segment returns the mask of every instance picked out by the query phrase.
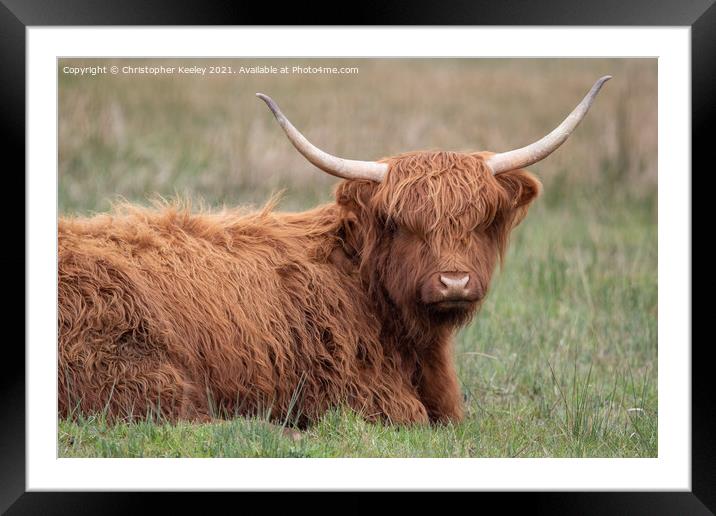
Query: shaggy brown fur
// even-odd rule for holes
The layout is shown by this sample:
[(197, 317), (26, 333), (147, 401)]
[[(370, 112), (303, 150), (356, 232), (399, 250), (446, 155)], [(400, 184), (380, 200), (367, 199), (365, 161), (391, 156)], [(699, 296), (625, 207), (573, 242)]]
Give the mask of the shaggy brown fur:
[(314, 421), (328, 409), (344, 403), (370, 420), (381, 419), (396, 423), (460, 420), (462, 415), (461, 398), (450, 346), (456, 327), (467, 322), (480, 303), (452, 310), (435, 310), (421, 301), (419, 288), (429, 275), (442, 271), (468, 271), (486, 292), (495, 264), (504, 251), (510, 230), (521, 220), (541, 184), (526, 171), (519, 170), (493, 176), (484, 163), (485, 154), (417, 152), (386, 159), (391, 166), (384, 182), (344, 181), (337, 186), (336, 201), (303, 213), (276, 213), (270, 203), (261, 212), (245, 214), (233, 209), (214, 213), (192, 213), (187, 207), (167, 204), (149, 209), (128, 205), (92, 218), (62, 218), (59, 223), (59, 410), (62, 417), (104, 410), (112, 418), (134, 418), (156, 413), (170, 419), (263, 414), (278, 422), (290, 418), (302, 425)]

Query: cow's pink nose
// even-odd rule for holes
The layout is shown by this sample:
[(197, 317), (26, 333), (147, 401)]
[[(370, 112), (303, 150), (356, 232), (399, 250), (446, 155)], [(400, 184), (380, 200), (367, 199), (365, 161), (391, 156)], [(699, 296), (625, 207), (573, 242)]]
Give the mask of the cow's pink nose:
[(470, 278), (469, 274), (461, 273), (442, 273), (440, 276), (440, 281), (446, 288), (442, 290), (442, 294), (447, 297), (459, 297), (466, 294), (467, 288), (466, 288)]

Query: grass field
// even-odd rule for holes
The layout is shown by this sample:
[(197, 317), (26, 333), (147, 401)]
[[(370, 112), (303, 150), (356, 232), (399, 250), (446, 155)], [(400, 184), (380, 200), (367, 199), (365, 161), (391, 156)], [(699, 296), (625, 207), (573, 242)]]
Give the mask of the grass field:
[[(359, 74), (340, 76), (289, 75), (285, 76), (249, 75), (213, 78), (112, 76), (74, 77), (61, 73), (62, 66), (94, 63), (76, 60), (60, 62), (59, 211), (63, 214), (87, 214), (108, 209), (117, 196), (145, 204), (151, 195), (183, 195), (210, 204), (262, 204), (275, 190), (285, 190), (281, 209), (297, 210), (330, 200), (335, 179), (317, 172), (292, 149), (263, 104), (252, 95), (256, 90), (272, 95), (300, 130), (329, 153), (368, 160), (419, 148), (498, 151), (527, 144), (550, 130), (576, 103), (599, 75), (614, 74), (580, 128), (556, 154), (530, 169), (542, 178), (545, 191), (515, 234), (503, 270), (497, 274), (482, 312), (456, 336), (456, 360), (466, 402), (466, 421), (454, 426), (401, 428), (367, 423), (339, 407), (296, 439), (259, 420), (237, 420), (205, 424), (147, 422), (107, 425), (101, 414), (59, 423), (59, 457), (657, 457), (657, 311), (656, 60), (583, 60), (345, 60), (335, 66), (358, 66)], [(250, 65), (269, 61), (213, 61), (214, 64)]]

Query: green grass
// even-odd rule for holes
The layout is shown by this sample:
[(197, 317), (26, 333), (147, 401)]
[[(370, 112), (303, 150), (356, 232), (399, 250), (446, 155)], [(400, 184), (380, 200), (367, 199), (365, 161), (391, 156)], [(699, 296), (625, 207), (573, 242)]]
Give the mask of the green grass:
[[(615, 75), (573, 138), (550, 159), (532, 169), (544, 182), (544, 192), (514, 235), (503, 270), (497, 272), (483, 310), (456, 337), (455, 358), (465, 397), (466, 419), (458, 425), (406, 428), (367, 423), (349, 411), (337, 408), (295, 440), (260, 419), (239, 419), (208, 424), (146, 422), (108, 425), (101, 414), (59, 422), (58, 454), (65, 457), (657, 457), (657, 232), (655, 63), (646, 60), (522, 61), (491, 60), (462, 63), (450, 60), (439, 66), (422, 61), (362, 62), (359, 78), (243, 78), (239, 85), (223, 79), (181, 81), (169, 79), (60, 78), (60, 176), (58, 197), (61, 213), (85, 213), (105, 209), (118, 194), (138, 203), (155, 193), (170, 196), (179, 190), (213, 205), (264, 202), (274, 190), (287, 189), (281, 209), (302, 209), (330, 199), (333, 179), (314, 170), (296, 154), (252, 93), (263, 90), (275, 96), (300, 128), (325, 149), (349, 157), (368, 158), (418, 148), (493, 148), (500, 151), (508, 140), (519, 146), (553, 125), (601, 74)], [(466, 124), (470, 119), (495, 122), (494, 127)], [(392, 116), (382, 124), (372, 117), (383, 110)], [(531, 76), (529, 85), (516, 79), (525, 72)], [(369, 102), (366, 87), (375, 94)]]

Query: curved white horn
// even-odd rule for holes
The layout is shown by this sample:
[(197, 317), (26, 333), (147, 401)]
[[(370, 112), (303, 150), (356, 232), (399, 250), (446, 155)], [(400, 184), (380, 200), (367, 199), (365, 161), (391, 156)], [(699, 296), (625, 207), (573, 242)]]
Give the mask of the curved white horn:
[(568, 138), (584, 117), (603, 84), (613, 77), (605, 76), (595, 82), (591, 89), (584, 98), (559, 126), (540, 140), (527, 146), (514, 150), (490, 156), (486, 161), (491, 168), (494, 174), (525, 167), (535, 163), (545, 158), (557, 149)]
[(261, 93), (256, 93), (257, 97), (264, 101), (272, 112), (294, 147), (311, 163), (322, 170), (334, 176), (346, 179), (364, 179), (379, 182), (383, 180), (388, 169), (388, 165), (383, 163), (345, 159), (331, 155), (314, 146), (299, 132), (283, 114), (276, 103), (269, 97)]

